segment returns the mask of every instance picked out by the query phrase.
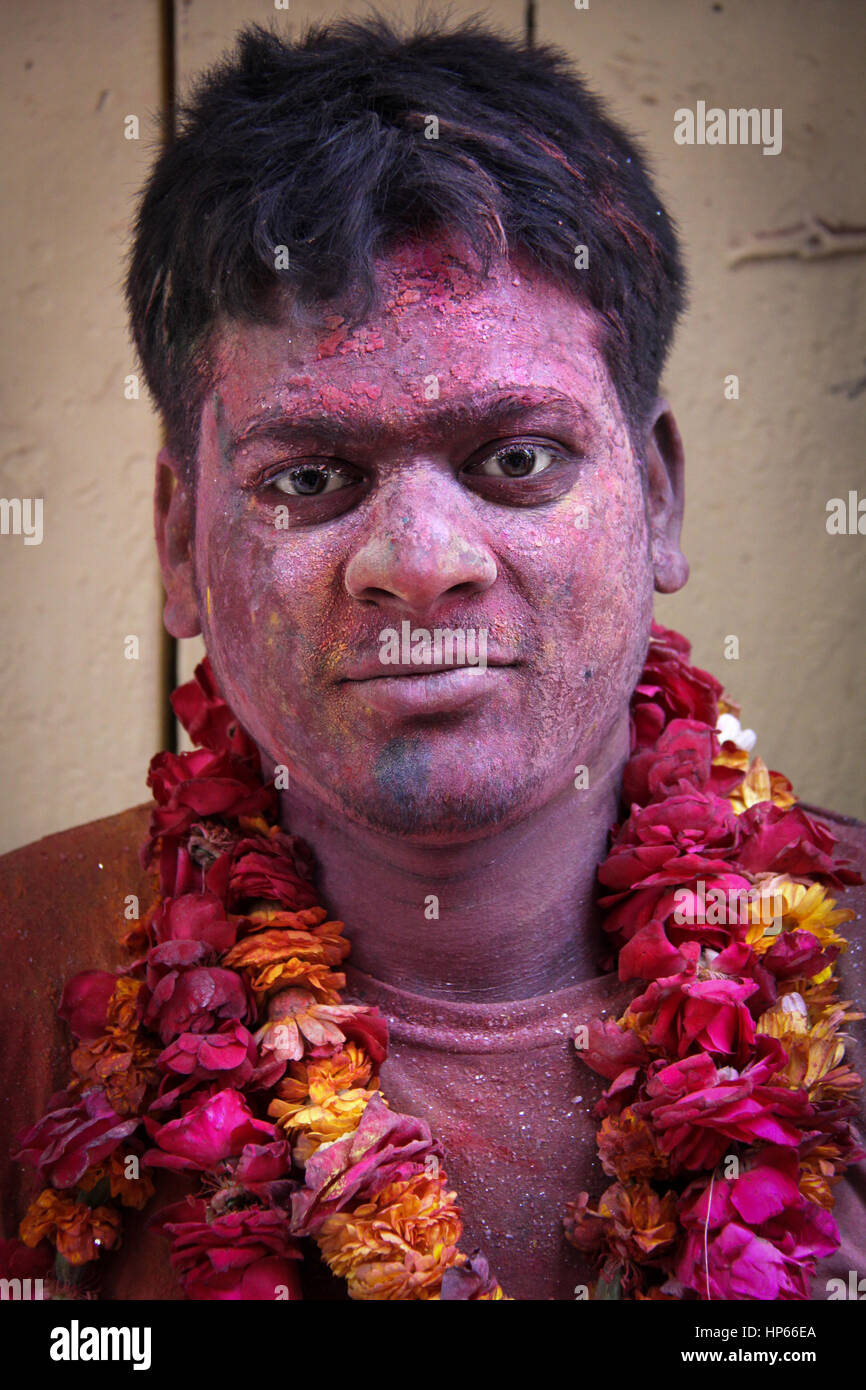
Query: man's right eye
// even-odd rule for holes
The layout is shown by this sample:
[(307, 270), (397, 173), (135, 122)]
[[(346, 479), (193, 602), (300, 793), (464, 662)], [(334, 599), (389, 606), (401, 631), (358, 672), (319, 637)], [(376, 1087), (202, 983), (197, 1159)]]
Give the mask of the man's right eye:
[(272, 485), (282, 492), (295, 497), (316, 497), (345, 488), (358, 479), (331, 465), (311, 463), (305, 463), (285, 471), (273, 479)]

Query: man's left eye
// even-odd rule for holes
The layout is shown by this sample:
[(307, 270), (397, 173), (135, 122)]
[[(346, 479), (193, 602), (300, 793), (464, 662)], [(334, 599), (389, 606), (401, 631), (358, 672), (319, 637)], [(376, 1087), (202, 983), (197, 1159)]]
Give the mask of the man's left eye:
[(500, 449), (466, 471), (490, 477), (521, 479), (536, 476), (546, 471), (556, 461), (556, 456), (552, 450), (535, 444), (513, 444)]
[(331, 466), (322, 464), (304, 463), (286, 471), (273, 480), (273, 485), (279, 490), (295, 497), (315, 497), (339, 490), (351, 484), (353, 479)]

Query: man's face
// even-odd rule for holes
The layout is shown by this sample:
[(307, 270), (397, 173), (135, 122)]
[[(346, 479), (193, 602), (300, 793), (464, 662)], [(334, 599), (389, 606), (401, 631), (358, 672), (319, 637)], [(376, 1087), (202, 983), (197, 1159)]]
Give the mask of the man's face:
[[(653, 566), (641, 470), (605, 365), (590, 311), (529, 268), (502, 262), (484, 282), (468, 273), (439, 242), (396, 253), (380, 266), (384, 306), (358, 330), (301, 331), (288, 317), (278, 326), (229, 325), (218, 339), (216, 384), (203, 409), (195, 504), (192, 598), (222, 694), (271, 763), (288, 765), (290, 786), (327, 812), (425, 843), (473, 837), (521, 817), (574, 785), (576, 767), (586, 765), (590, 783), (612, 751), (625, 753), (628, 698), (641, 666), (651, 621)], [(382, 634), (408, 620), (412, 631), (449, 630), (486, 644), (487, 667), (443, 674), (424, 666), (382, 665)]]

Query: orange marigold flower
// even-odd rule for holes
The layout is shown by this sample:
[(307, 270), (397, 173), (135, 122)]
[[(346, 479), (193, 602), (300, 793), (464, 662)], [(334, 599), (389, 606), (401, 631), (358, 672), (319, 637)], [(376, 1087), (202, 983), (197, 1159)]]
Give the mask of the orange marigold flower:
[(285, 961), (267, 966), (249, 981), (255, 994), (264, 995), (276, 989), (298, 987), (312, 992), (321, 1004), (339, 1004), (341, 990), (345, 987), (346, 977), (342, 972), (331, 971), (324, 963), (306, 961), (293, 957)]
[(668, 1160), (657, 1148), (651, 1128), (645, 1121), (637, 1117), (631, 1107), (625, 1107), (619, 1115), (609, 1115), (604, 1118), (598, 1132), (597, 1143), (603, 1169), (606, 1174), (624, 1181), (633, 1178), (650, 1178), (663, 1176), (668, 1171)]
[(350, 1212), (341, 1212), (328, 1217), (315, 1237), (324, 1258), (336, 1276), (347, 1278), (350, 1298), (362, 1300), (427, 1300), (437, 1298), (445, 1270), (465, 1258), (456, 1250), (461, 1234), (460, 1216), (453, 1192), (445, 1191), (445, 1173), (432, 1176), (423, 1171), (406, 1180), (390, 1184), (374, 1198)]
[[(729, 741), (723, 744), (718, 755), (712, 759), (712, 765), (726, 767), (746, 774), (749, 764), (749, 755), (747, 751), (738, 747)], [(719, 713), (733, 713), (733, 710), (723, 710), (720, 704)]]
[[(149, 1173), (141, 1174), (140, 1163), (135, 1155), (126, 1153), (118, 1149), (111, 1154), (108, 1160), (108, 1176), (111, 1196), (119, 1200), (123, 1206), (142, 1211), (154, 1193), (154, 1185)], [(137, 1160), (133, 1165), (132, 1159)]]
[(90, 1193), (101, 1181), (108, 1181), (110, 1196), (120, 1200), (122, 1205), (139, 1210), (144, 1208), (155, 1191), (150, 1175), (135, 1176), (140, 1170), (140, 1161), (136, 1155), (124, 1153), (121, 1149), (117, 1149), (106, 1159), (90, 1168), (79, 1180), (77, 1185), (80, 1190)]
[(340, 1051), (328, 1057), (312, 1058), (290, 1062), (288, 1074), (277, 1086), (276, 1095), (286, 1101), (305, 1103), (309, 1096), (318, 1102), (326, 1095), (360, 1086), (374, 1090), (378, 1089), (378, 1079), (374, 1077), (374, 1064), (365, 1050), (355, 1042), (347, 1042)]
[(836, 1203), (833, 1189), (843, 1177), (851, 1156), (843, 1154), (839, 1146), (828, 1138), (800, 1156), (799, 1189), (806, 1199), (830, 1211)]
[[(343, 927), (342, 922), (326, 922), (314, 930), (296, 930), (280, 925), (268, 927), (245, 936), (223, 956), (222, 965), (236, 969), (260, 970), (264, 966), (296, 957), (325, 963), (332, 966), (340, 963), (349, 953), (349, 944), (341, 934)], [(320, 909), (309, 909), (304, 912), (272, 914), (268, 921), (288, 922), (316, 915)]]
[(123, 1033), (135, 1032), (140, 1024), (141, 1010), (140, 995), (144, 985), (142, 981), (123, 976), (118, 979), (107, 1007), (106, 1024), (108, 1031), (116, 1029)]
[(596, 1249), (603, 1243), (612, 1258), (621, 1262), (640, 1264), (657, 1262), (658, 1256), (673, 1245), (678, 1233), (677, 1196), (671, 1190), (660, 1197), (645, 1180), (624, 1183), (616, 1182), (603, 1194), (596, 1210), (589, 1208), (585, 1192), (576, 1202), (568, 1204), (569, 1214), (565, 1220), (566, 1235), (577, 1248), (586, 1251)]
[(730, 713), (738, 717), (741, 713), (742, 707), (727, 691), (723, 691), (718, 700), (718, 714)]
[(45, 1237), (54, 1243), (59, 1253), (72, 1265), (78, 1266), (97, 1258), (102, 1251), (116, 1247), (120, 1241), (120, 1215), (106, 1207), (91, 1208), (69, 1196), (46, 1188), (30, 1205), (19, 1227), (20, 1238), (28, 1247), (34, 1247)]
[(76, 1080), (73, 1084), (82, 1089), (95, 1085), (104, 1088), (107, 1098), (119, 1115), (137, 1114), (140, 1109), (147, 1089), (159, 1081), (155, 1063), (159, 1051), (140, 1040), (141, 1002), (143, 981), (120, 976), (115, 985), (106, 1011), (106, 1031), (95, 1041), (81, 1043), (73, 1050), (71, 1061)]
[(148, 1087), (156, 1083), (158, 1076), (155, 1064), (158, 1051), (140, 1043), (135, 1034), (112, 1030), (93, 1043), (79, 1045), (72, 1053), (71, 1063), (80, 1089), (95, 1085), (102, 1086), (109, 1101), (119, 1115), (138, 1114)]
[(238, 815), (237, 820), (238, 826), (250, 835), (259, 834), (269, 837), (273, 829), (279, 827), (272, 827), (260, 812), (250, 814)]
[(370, 1100), (376, 1092), (361, 1088), (354, 1088), (336, 1093), (327, 1091), (316, 1099), (315, 1093), (311, 1095), (309, 1104), (300, 1104), (277, 1099), (271, 1102), (268, 1113), (287, 1134), (293, 1138), (293, 1155), (302, 1166), (322, 1144), (331, 1142), (356, 1129)]
[[(345, 986), (345, 975), (330, 970), (344, 958), (348, 951), (348, 943), (337, 933), (316, 934), (300, 931), (268, 929), (246, 937), (235, 945), (223, 958), (223, 964), (229, 968), (248, 971), (253, 991), (261, 995), (279, 987), (301, 986), (315, 993), (321, 1002), (335, 1004), (339, 1002), (339, 990)], [(342, 923), (326, 923), (322, 925), (342, 929)]]
[(339, 937), (345, 924), (338, 921), (328, 921), (325, 909), (321, 905), (293, 911), (270, 904), (265, 904), (260, 908), (247, 912), (241, 920), (241, 932), (244, 937), (272, 928), (280, 928), (307, 933)]

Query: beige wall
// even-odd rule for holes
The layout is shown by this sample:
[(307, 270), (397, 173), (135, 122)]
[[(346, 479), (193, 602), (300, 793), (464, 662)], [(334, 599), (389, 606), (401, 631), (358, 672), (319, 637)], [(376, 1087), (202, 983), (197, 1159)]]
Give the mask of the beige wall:
[[(124, 377), (135, 371), (118, 291), (131, 198), (147, 167), (145, 140), (124, 139), (124, 117), (138, 114), (143, 138), (161, 95), (156, 5), (86, 0), (43, 0), (35, 7), (3, 5), (0, 21), (3, 186), (0, 279), (3, 330), (0, 366), (0, 496), (43, 499), (43, 543), (25, 546), (22, 536), (0, 535), (0, 601), (3, 643), (0, 689), (0, 768), (2, 772), (2, 847), (7, 849), (54, 830), (104, 815), (146, 798), (146, 763), (161, 734), (157, 695), (163, 643), (150, 530), (151, 464), (159, 433), (147, 399), (125, 399)], [(125, 659), (125, 638), (139, 638), (139, 659)]]
[[(862, 463), (863, 253), (808, 259), (790, 257), (729, 262), (731, 249), (818, 215), (833, 225), (866, 225), (859, 100), (866, 22), (856, 0), (724, 0), (720, 7), (694, 0), (595, 0), (579, 12), (571, 0), (536, 0), (537, 37), (565, 46), (625, 122), (645, 136), (663, 191), (683, 230), (693, 281), (692, 309), (665, 382), (685, 437), (690, 466), (685, 542), (693, 577), (683, 594), (659, 600), (659, 617), (692, 636), (697, 660), (717, 673), (741, 701), (765, 758), (791, 776), (803, 797), (855, 814), (866, 815), (862, 762), (864, 538), (826, 534), (826, 502), (864, 485)], [(124, 399), (124, 378), (133, 371), (118, 288), (133, 196), (144, 175), (165, 73), (156, 0), (45, 0), (36, 10), (7, 6), (2, 17), (4, 172), (0, 282), (3, 298), (1, 495), (44, 497), (44, 540), (38, 547), (0, 536), (0, 587), (5, 657), (0, 675), (0, 759), (5, 790), (1, 849), (144, 799), (145, 764), (162, 737), (162, 646), (158, 584), (150, 539), (151, 462), (160, 433), (147, 401)], [(365, 11), (365, 5), (290, 3), (287, 14), (251, 0), (177, 0), (176, 61), (179, 85), (222, 52), (240, 22), (278, 18), (296, 28), (312, 17)], [(673, 111), (702, 99), (709, 105), (783, 108), (783, 151), (775, 158), (750, 147), (679, 147), (673, 141)], [(524, 0), (501, 0), (486, 9), (503, 27), (522, 30)], [(740, 399), (725, 401), (722, 382), (729, 372), (739, 376)], [(140, 116), (142, 140), (124, 140), (126, 115)], [(192, 666), (199, 644), (181, 643), (181, 670)], [(124, 640), (139, 637), (139, 660), (124, 659)], [(724, 659), (724, 639), (739, 638), (739, 660)], [(453, 3), (455, 16), (477, 8)]]
[[(568, 48), (628, 125), (644, 132), (666, 198), (682, 229), (693, 282), (692, 309), (677, 342), (665, 383), (684, 436), (689, 467), (684, 543), (693, 571), (685, 591), (657, 602), (658, 618), (692, 637), (695, 660), (718, 675), (743, 705), (743, 720), (758, 731), (761, 755), (791, 778), (802, 797), (855, 815), (865, 816), (864, 741), (866, 537), (827, 535), (826, 501), (857, 488), (866, 496), (863, 462), (865, 389), (851, 397), (840, 385), (866, 381), (864, 275), (866, 240), (866, 184), (862, 154), (862, 71), (866, 40), (866, 8), (857, 0), (724, 0), (719, 6), (687, 0), (600, 2), (579, 13), (570, 0), (538, 0), (538, 36)], [(751, 147), (678, 146), (673, 142), (673, 111), (702, 101), (718, 107), (782, 107), (783, 149), (776, 157)], [(729, 248), (752, 242), (757, 233), (793, 226), (813, 215), (861, 228), (861, 254), (752, 260), (728, 266)], [(722, 383), (729, 372), (739, 375), (740, 400), (725, 400)], [(739, 637), (739, 660), (724, 659), (724, 638)]]

